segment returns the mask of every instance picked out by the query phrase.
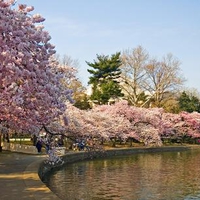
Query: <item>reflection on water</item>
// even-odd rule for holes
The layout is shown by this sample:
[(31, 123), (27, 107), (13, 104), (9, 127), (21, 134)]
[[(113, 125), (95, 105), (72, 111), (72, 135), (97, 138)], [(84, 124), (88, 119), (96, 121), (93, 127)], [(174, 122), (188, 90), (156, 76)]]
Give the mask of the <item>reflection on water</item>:
[(66, 168), (56, 172), (49, 177), (48, 183), (48, 187), (62, 199), (65, 200), (185, 200), (200, 199), (200, 151), (194, 150), (193, 151), (179, 152), (156, 153), (142, 154), (112, 158), (101, 160), (95, 160), (76, 163), (66, 166)]

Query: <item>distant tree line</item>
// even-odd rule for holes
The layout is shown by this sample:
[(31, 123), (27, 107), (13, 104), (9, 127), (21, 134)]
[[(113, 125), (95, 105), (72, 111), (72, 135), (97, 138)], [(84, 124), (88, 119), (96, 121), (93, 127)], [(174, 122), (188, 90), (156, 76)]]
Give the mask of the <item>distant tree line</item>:
[(183, 111), (191, 112), (195, 111), (200, 112), (199, 107), (200, 105), (198, 97), (194, 96), (183, 90), (183, 87), (186, 80), (181, 73), (180, 62), (176, 57), (169, 53), (160, 60), (150, 57), (148, 52), (143, 47), (139, 46), (135, 48), (123, 51), (122, 53), (118, 52), (110, 56), (101, 55), (97, 55), (97, 59), (92, 63), (90, 62), (86, 62), (90, 68), (88, 71), (91, 75), (88, 82), (92, 87), (92, 93), (89, 100), (96, 104), (108, 104), (121, 99), (124, 99), (128, 101), (130, 105), (149, 108), (150, 107), (163, 107), (168, 112), (176, 113)]
[[(89, 109), (94, 105), (111, 104), (117, 101), (123, 100), (127, 100), (131, 106), (148, 108), (153, 107), (161, 107), (165, 109), (165, 111), (173, 113), (178, 113), (182, 111), (193, 112), (193, 111), (200, 112), (200, 103), (197, 93), (182, 89), (186, 80), (181, 72), (180, 66), (180, 62), (176, 57), (171, 54), (168, 54), (161, 59), (153, 58), (150, 57), (148, 52), (143, 47), (139, 46), (135, 48), (126, 50), (122, 52), (117, 52), (111, 56), (107, 55), (97, 55), (97, 58), (90, 62), (86, 61), (89, 67), (88, 71), (90, 75), (88, 83), (92, 90), (91, 95), (86, 94), (86, 89), (77, 78), (74, 78), (67, 87), (73, 90), (74, 105), (81, 109)], [(65, 55), (62, 59), (58, 59), (62, 66), (70, 66), (77, 69), (78, 61), (71, 58)]]

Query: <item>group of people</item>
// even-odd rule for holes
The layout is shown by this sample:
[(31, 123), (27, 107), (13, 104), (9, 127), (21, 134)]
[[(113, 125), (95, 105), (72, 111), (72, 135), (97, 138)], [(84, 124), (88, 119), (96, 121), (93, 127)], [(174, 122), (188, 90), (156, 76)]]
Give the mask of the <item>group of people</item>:
[(81, 139), (76, 139), (74, 143), (73, 144), (73, 150), (76, 151), (83, 151), (85, 148), (85, 144), (86, 146), (85, 140)]
[[(58, 147), (63, 147), (64, 145), (64, 140), (62, 136), (57, 137), (53, 139), (46, 136), (38, 136), (38, 137), (34, 135), (32, 139), (33, 140), (33, 144), (37, 149), (38, 153), (42, 153), (42, 148), (44, 147), (46, 151), (47, 154), (49, 150), (50, 150), (51, 146)], [(94, 148), (96, 143), (95, 139), (91, 138), (77, 138), (74, 142), (72, 146), (72, 149), (75, 151), (83, 151)]]
[(74, 143), (73, 144), (73, 150), (76, 151), (83, 151), (88, 149), (89, 148), (94, 148), (95, 142), (92, 138), (89, 138), (85, 139), (76, 139)]
[(37, 149), (38, 153), (42, 153), (42, 148), (44, 147), (46, 151), (47, 154), (50, 149), (50, 147), (53, 141), (54, 145), (52, 146), (58, 146), (60, 147), (64, 145), (64, 142), (62, 137), (56, 138), (56, 139), (52, 141), (52, 139), (50, 139), (47, 137), (36, 137), (34, 134), (33, 139), (33, 144)]

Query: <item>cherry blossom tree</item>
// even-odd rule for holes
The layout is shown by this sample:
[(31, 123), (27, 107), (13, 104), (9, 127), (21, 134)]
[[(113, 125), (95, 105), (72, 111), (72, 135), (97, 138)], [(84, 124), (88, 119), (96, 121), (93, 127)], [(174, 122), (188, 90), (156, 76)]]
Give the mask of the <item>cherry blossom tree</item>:
[(110, 141), (114, 139), (121, 139), (125, 141), (132, 139), (134, 139), (146, 146), (162, 146), (163, 142), (166, 139), (177, 141), (186, 138), (192, 138), (195, 142), (195, 138), (200, 138), (200, 113), (189, 113), (183, 112), (179, 114), (166, 113), (163, 108), (140, 108), (132, 106), (129, 106), (127, 101), (121, 101), (111, 105), (101, 105), (97, 106), (90, 110), (81, 110), (75, 107), (71, 104), (67, 104), (67, 111), (65, 114), (65, 122), (61, 122), (62, 125), (65, 124), (65, 129), (63, 130), (63, 134), (65, 137), (74, 138), (72, 139), (80, 138), (87, 141), (87, 138), (93, 138), (97, 139), (99, 143), (103, 140)]
[(134, 138), (134, 139), (144, 143), (146, 145), (154, 145), (159, 146), (162, 144), (161, 139), (159, 135), (162, 130), (163, 126), (161, 122), (162, 114), (163, 110), (161, 109), (150, 109), (140, 108), (131, 106), (130, 107), (126, 101), (122, 101), (109, 106), (104, 106), (105, 111), (108, 115), (108, 113), (112, 113), (113, 117), (118, 116), (124, 117), (130, 124), (129, 129), (126, 135), (126, 138)]
[(179, 116), (179, 120), (178, 123), (175, 123), (174, 126), (173, 126), (176, 133), (183, 141), (184, 139), (185, 138), (190, 138), (194, 139), (196, 138), (200, 138), (200, 113), (195, 112), (191, 113), (185, 112), (181, 112)]
[(66, 114), (67, 118), (67, 123), (66, 130), (67, 136), (82, 137), (89, 137), (87, 136), (107, 139), (115, 135), (122, 135), (120, 136), (124, 138), (124, 134), (128, 131), (128, 128), (130, 125), (129, 121), (122, 117), (118, 116), (112, 117), (114, 116), (104, 112), (103, 113), (99, 106), (98, 109), (88, 110), (87, 111), (79, 109), (70, 104), (66, 106), (68, 107), (67, 112)]
[(56, 63), (49, 59), (55, 54), (55, 47), (50, 42), (51, 38), (49, 34), (40, 23), (46, 20), (38, 14), (31, 14), (30, 12), (34, 10), (34, 6), (28, 6), (23, 4), (19, 4), (18, 7), (14, 6), (14, 0), (1, 0), (0, 3), (0, 56), (0, 124), (2, 128), (9, 128), (19, 132), (32, 133), (38, 133), (41, 127), (49, 125), (54, 121), (59, 119), (66, 109), (65, 100), (70, 98), (72, 92), (63, 87), (61, 83), (63, 76), (61, 73), (55, 73), (53, 66)]
[[(123, 138), (134, 138), (134, 139), (144, 143), (147, 146), (161, 146), (163, 141), (165, 138), (179, 140), (179, 139), (183, 140), (185, 138), (183, 137), (200, 138), (200, 113), (191, 113), (191, 114), (184, 112), (177, 114), (166, 113), (162, 108), (140, 108), (128, 105), (127, 101), (121, 101), (111, 105), (104, 105), (96, 107), (91, 112), (98, 113), (98, 116), (105, 114), (104, 115), (111, 118), (116, 120), (109, 121), (110, 126), (116, 136), (118, 136), (115, 127), (119, 127), (120, 123), (120, 133), (126, 133)], [(107, 131), (107, 138), (112, 137), (114, 134)], [(123, 121), (120, 121), (120, 117), (124, 118)], [(98, 124), (101, 126), (101, 123)]]

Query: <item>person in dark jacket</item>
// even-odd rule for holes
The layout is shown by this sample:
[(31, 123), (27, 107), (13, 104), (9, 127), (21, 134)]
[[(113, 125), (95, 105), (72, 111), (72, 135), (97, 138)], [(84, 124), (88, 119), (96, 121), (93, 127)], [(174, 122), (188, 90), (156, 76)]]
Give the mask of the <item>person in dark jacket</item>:
[(41, 153), (42, 149), (42, 141), (40, 140), (38, 140), (36, 144), (36, 146), (38, 153)]

